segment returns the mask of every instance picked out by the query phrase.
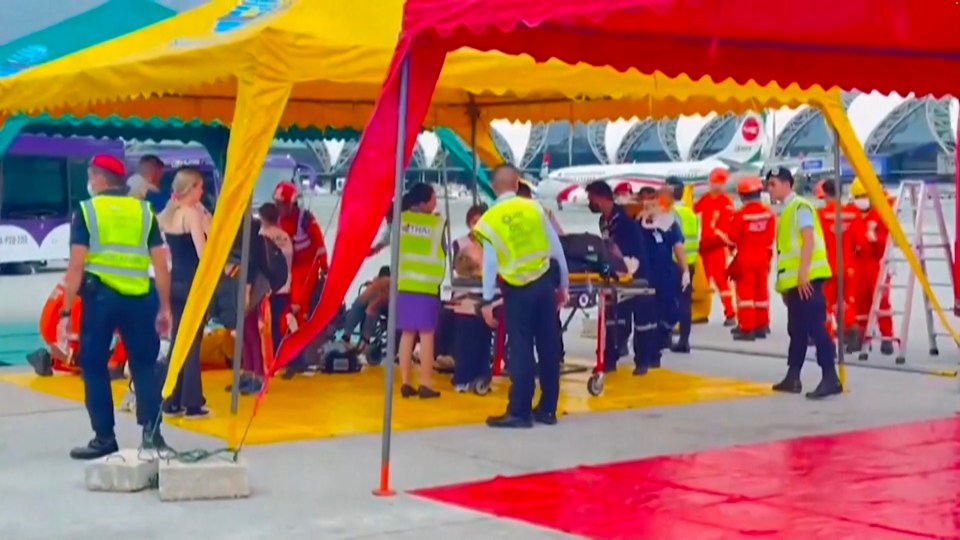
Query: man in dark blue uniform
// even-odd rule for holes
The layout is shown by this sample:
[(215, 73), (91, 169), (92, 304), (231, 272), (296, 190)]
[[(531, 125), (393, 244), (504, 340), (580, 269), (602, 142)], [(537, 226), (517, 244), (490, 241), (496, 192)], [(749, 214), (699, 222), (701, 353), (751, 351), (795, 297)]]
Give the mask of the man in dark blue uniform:
[(646, 245), (647, 261), (651, 268), (650, 281), (656, 292), (656, 314), (660, 325), (657, 352), (652, 367), (660, 367), (660, 351), (670, 348), (672, 331), (679, 319), (680, 312), (679, 297), (682, 291), (690, 285), (682, 232), (671, 208), (672, 202), (659, 197), (653, 188), (645, 187), (639, 193), (644, 208), (639, 217), (640, 229)]
[[(156, 368), (160, 334), (166, 335), (170, 329), (170, 280), (165, 252), (157, 223), (148, 203), (128, 196), (123, 163), (111, 156), (97, 155), (88, 169), (88, 188), (93, 198), (83, 201), (72, 217), (70, 260), (65, 279), (65, 306), (71, 306), (76, 295), (80, 294), (85, 308), (79, 335), (79, 361), (85, 388), (85, 400), (95, 437), (87, 445), (71, 450), (71, 458), (83, 460), (96, 459), (118, 451), (111, 385), (107, 365), (113, 335), (118, 331), (127, 348), (137, 399), (137, 419), (143, 430), (143, 449), (159, 449), (166, 446), (159, 432), (160, 387)], [(70, 313), (61, 312), (58, 339), (65, 342)], [(149, 272), (151, 264), (156, 272), (156, 293), (153, 292)]]
[[(628, 321), (632, 318), (633, 323), (634, 375), (644, 375), (653, 366), (659, 355), (659, 338), (656, 300), (653, 293), (625, 299), (609, 309), (606, 319), (606, 337), (604, 347), (604, 363), (606, 371), (614, 371), (620, 354), (619, 347), (623, 331), (628, 335), (631, 331)], [(611, 242), (633, 276), (634, 288), (650, 278), (649, 256), (639, 224), (628, 216), (622, 207), (614, 203), (614, 193), (606, 182), (596, 181), (586, 187), (591, 212), (600, 214), (600, 229), (603, 237)]]

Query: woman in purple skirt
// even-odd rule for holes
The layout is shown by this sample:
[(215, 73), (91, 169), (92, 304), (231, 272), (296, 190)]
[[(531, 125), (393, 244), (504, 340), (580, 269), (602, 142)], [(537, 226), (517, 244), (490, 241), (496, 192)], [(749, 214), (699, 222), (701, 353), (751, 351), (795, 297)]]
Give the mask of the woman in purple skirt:
[[(397, 328), (401, 333), (399, 348), (399, 358), (402, 384), (401, 389), (401, 397), (408, 398), (416, 395), (424, 399), (439, 397), (440, 393), (433, 389), (431, 384), (433, 373), (435, 334), (441, 307), (438, 282), (436, 292), (432, 293), (399, 291), (397, 299)], [(415, 184), (404, 196), (402, 203), (404, 212), (431, 214), (435, 212), (437, 201), (436, 193), (428, 183)], [(420, 367), (419, 388), (414, 388), (410, 383), (410, 372), (414, 347), (419, 335)], [(398, 279), (403, 279), (403, 264), (402, 261)]]

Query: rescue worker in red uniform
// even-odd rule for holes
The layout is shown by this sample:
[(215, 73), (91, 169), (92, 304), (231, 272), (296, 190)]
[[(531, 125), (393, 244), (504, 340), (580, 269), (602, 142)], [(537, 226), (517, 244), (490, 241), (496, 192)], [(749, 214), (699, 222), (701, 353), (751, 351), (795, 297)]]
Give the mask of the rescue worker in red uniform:
[(842, 326), (848, 351), (852, 352), (859, 348), (860, 338), (856, 323), (856, 280), (855, 275), (856, 259), (863, 248), (865, 239), (864, 224), (859, 211), (851, 202), (841, 207), (841, 246), (843, 251), (844, 291), (844, 312), (843, 321), (839, 320), (838, 284), (836, 277), (839, 273), (837, 254), (836, 218), (837, 206), (841, 202), (833, 181), (826, 180), (820, 182), (817, 187), (818, 198), (824, 199), (824, 206), (817, 211), (824, 235), (828, 261), (834, 277), (826, 281), (824, 288), (827, 311), (827, 329), (832, 339), (836, 336), (835, 326)]
[(728, 178), (728, 171), (718, 168), (711, 172), (709, 178), (709, 192), (700, 198), (694, 205), (694, 212), (700, 216), (701, 228), (701, 236), (699, 250), (708, 284), (712, 281), (719, 293), (724, 310), (725, 326), (734, 326), (736, 322), (733, 295), (727, 279), (728, 249), (733, 246), (728, 235), (729, 228), (734, 212), (734, 202), (724, 191)]
[(756, 176), (739, 181), (737, 191), (744, 205), (733, 216), (728, 236), (735, 249), (735, 255), (729, 266), (729, 276), (735, 283), (737, 302), (737, 325), (731, 332), (735, 341), (751, 341), (768, 336), (770, 321), (770, 267), (776, 232), (775, 215), (761, 199), (764, 188), (762, 180)]
[[(878, 283), (880, 271), (889, 236), (888, 229), (881, 219), (878, 211), (872, 207), (862, 182), (855, 178), (850, 190), (853, 203), (861, 213), (865, 234), (865, 240), (863, 248), (855, 259), (854, 271), (856, 276), (856, 321), (861, 336), (866, 336), (867, 325)], [(890, 314), (891, 308), (889, 294), (889, 288), (885, 288), (879, 303), (879, 311), (884, 314), (876, 318), (881, 336), (881, 353), (885, 355), (893, 355), (893, 323)]]
[(303, 324), (307, 317), (311, 301), (321, 273), (325, 274), (327, 270), (328, 260), (324, 237), (322, 231), (311, 211), (301, 209), (298, 203), (298, 190), (294, 182), (279, 182), (274, 191), (274, 200), (280, 211), (279, 225), (291, 238), (294, 250), (291, 267), (290, 309), (299, 324)]

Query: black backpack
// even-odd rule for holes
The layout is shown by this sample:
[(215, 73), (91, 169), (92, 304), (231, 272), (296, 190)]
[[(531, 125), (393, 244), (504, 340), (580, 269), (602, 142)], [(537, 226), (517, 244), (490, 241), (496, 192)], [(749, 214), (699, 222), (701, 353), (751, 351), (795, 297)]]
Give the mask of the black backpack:
[(274, 242), (268, 238), (262, 236), (265, 255), (264, 273), (270, 285), (272, 291), (278, 291), (286, 284), (289, 276), (289, 268), (284, 254)]

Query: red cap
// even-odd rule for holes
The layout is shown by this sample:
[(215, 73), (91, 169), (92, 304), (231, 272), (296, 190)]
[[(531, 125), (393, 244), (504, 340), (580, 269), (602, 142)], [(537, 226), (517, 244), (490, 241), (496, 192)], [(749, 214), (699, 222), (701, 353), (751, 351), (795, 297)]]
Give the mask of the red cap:
[(91, 162), (91, 166), (97, 167), (121, 177), (126, 177), (125, 166), (122, 161), (112, 156), (104, 154), (99, 154), (94, 156)]
[(709, 184), (725, 184), (728, 180), (728, 171), (724, 169), (720, 168), (715, 168), (709, 175)]
[(281, 181), (276, 185), (273, 196), (276, 203), (293, 203), (297, 197), (298, 191), (296, 185), (289, 181)]
[(748, 194), (763, 191), (763, 181), (758, 177), (748, 177), (743, 179), (738, 183), (737, 190), (739, 194)]

